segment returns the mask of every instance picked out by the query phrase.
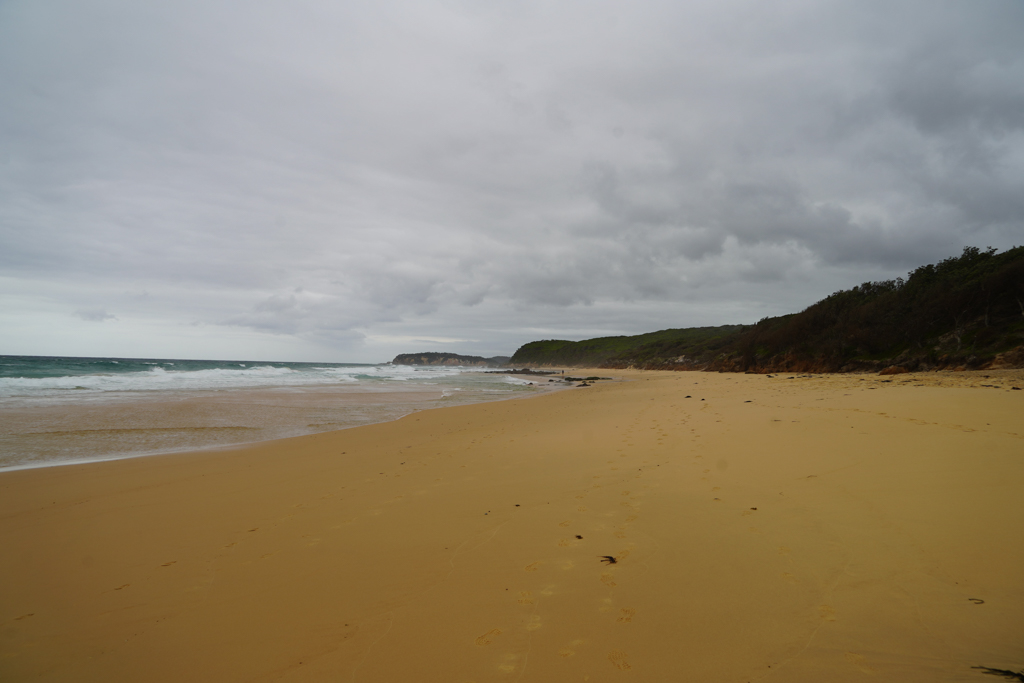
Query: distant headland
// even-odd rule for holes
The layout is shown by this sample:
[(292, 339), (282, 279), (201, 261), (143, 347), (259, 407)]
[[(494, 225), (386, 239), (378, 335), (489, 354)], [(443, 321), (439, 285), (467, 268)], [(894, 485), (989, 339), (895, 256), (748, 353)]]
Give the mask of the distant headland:
[(459, 366), (506, 367), (511, 357), (507, 356), (497, 356), (488, 358), (477, 356), (469, 356), (451, 353), (437, 352), (420, 352), (422, 353), (399, 354), (390, 362), (394, 365)]

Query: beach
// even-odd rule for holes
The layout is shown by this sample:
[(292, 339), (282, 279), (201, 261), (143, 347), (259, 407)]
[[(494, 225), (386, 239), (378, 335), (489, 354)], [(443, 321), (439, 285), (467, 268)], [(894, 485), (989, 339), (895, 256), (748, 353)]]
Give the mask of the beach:
[(247, 362), (200, 360), (18, 357), (0, 356), (0, 471), (212, 449), (330, 431), (391, 420), (426, 408), (499, 400), (554, 388), (558, 385), (468, 367)]
[(574, 375), (614, 376), (614, 380), (522, 399), (422, 410), (394, 421), (219, 450), (0, 472), (0, 680), (21, 681), (706, 681), (995, 681), (977, 668), (1024, 669), (1024, 390), (1024, 371), (816, 376), (573, 370)]

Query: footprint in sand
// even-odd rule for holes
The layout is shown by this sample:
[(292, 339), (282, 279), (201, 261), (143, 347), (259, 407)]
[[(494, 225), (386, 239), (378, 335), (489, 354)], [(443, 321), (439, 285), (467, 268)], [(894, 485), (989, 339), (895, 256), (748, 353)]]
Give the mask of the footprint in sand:
[(571, 539), (560, 539), (558, 543), (558, 546), (562, 547), (566, 547), (570, 545), (571, 545)]
[[(510, 674), (514, 672), (517, 667), (513, 660), (498, 666), (499, 671), (504, 672), (502, 673)], [(507, 655), (505, 659), (514, 660), (515, 655)]]
[(562, 522), (558, 525), (561, 527), (566, 527), (570, 526), (571, 522), (571, 520), (567, 520)]
[(876, 673), (874, 669), (864, 664), (865, 657), (859, 654), (850, 652), (846, 652), (844, 656), (845, 660), (851, 665), (857, 669), (862, 673), (872, 675)]
[(620, 616), (615, 620), (619, 623), (631, 623), (636, 611), (634, 608), (621, 608), (620, 611)]
[(532, 563), (525, 566), (524, 571), (530, 572), (537, 571), (542, 563), (541, 561), (537, 561)]
[(480, 636), (475, 639), (475, 645), (480, 646), (486, 646), (491, 644), (497, 636), (502, 633), (501, 629), (495, 628)]
[(577, 511), (583, 513), (588, 511), (586, 506), (579, 506)]
[(575, 651), (568, 648), (561, 648), (558, 653), (561, 657), (566, 658), (571, 657), (576, 654)]
[(608, 659), (613, 666), (620, 670), (627, 670), (631, 669), (631, 665), (627, 662), (628, 654), (619, 650), (614, 650), (608, 653)]
[(614, 587), (618, 584), (614, 581), (613, 576), (610, 572), (606, 572), (601, 574), (601, 582), (610, 587)]
[(542, 625), (542, 621), (540, 616), (535, 616), (531, 617), (527, 624), (525, 626), (526, 630), (533, 631), (539, 629)]
[(18, 617), (14, 619), (18, 621), (34, 616), (34, 613), (30, 613)]
[(534, 599), (530, 591), (521, 591), (517, 600), (518, 604), (534, 604)]

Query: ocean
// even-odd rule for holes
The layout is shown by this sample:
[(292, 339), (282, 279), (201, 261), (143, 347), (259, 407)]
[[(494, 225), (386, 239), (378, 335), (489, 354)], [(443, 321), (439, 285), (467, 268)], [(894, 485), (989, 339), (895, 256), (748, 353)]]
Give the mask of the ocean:
[(0, 470), (47, 466), (222, 447), (334, 430), (396, 419), (417, 410), (510, 398), (548, 389), (547, 383), (465, 367), (201, 360), (0, 356)]

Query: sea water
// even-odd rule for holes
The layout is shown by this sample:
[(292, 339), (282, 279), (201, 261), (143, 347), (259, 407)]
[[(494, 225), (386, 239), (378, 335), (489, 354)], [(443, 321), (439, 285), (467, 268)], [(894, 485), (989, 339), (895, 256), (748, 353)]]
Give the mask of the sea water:
[(203, 360), (0, 356), (0, 469), (48, 466), (228, 446), (333, 430), (396, 419), (415, 410), (516, 397), (548, 387), (530, 380), (463, 367)]

